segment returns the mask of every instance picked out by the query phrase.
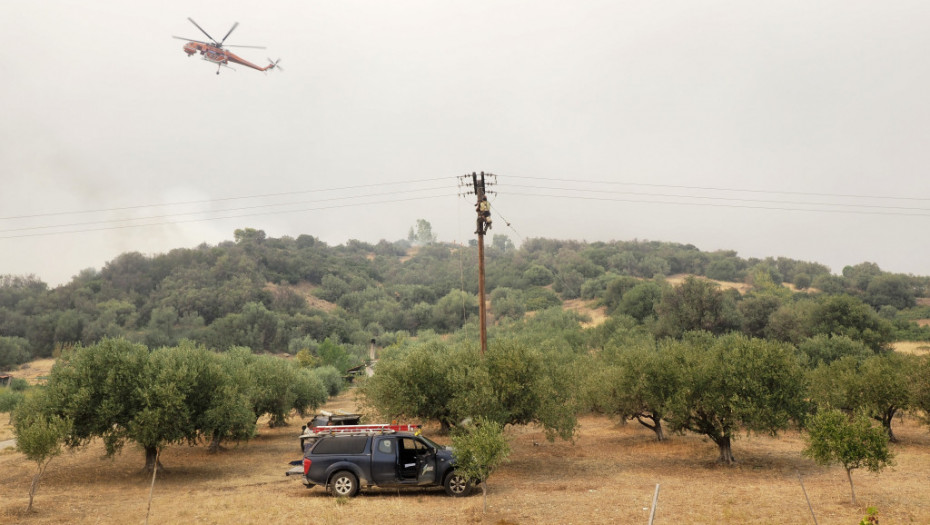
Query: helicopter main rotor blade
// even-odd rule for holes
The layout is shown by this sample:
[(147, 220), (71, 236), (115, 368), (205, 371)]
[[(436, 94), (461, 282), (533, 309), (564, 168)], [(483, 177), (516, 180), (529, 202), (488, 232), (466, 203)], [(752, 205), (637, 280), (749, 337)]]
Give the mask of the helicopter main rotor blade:
[(220, 44), (193, 20), (192, 18), (188, 17), (188, 20), (196, 27), (202, 32), (215, 44)]
[(243, 48), (262, 49), (266, 49), (266, 47), (262, 46), (258, 46), (238, 45), (227, 45), (222, 47), (227, 48)]
[(231, 28), (224, 37), (218, 44), (222, 45), (231, 33), (235, 30), (238, 25), (238, 22), (235, 22)]
[(172, 36), (172, 38), (184, 40), (186, 41), (199, 43), (207, 45), (213, 45), (213, 44), (205, 42), (187, 38), (184, 37)]

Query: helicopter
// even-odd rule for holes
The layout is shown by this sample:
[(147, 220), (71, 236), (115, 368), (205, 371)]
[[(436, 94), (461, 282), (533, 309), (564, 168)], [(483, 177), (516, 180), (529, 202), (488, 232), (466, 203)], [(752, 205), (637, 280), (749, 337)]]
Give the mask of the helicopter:
[[(248, 61), (225, 49), (223, 43), (238, 26), (238, 22), (234, 23), (222, 40), (218, 41), (210, 35), (189, 16), (188, 20), (204, 34), (211, 42), (205, 42), (177, 36), (172, 37), (189, 42), (183, 46), (183, 50), (189, 57), (198, 52), (202, 55), (202, 59), (214, 63), (218, 66), (216, 73), (218, 76), (222, 67), (228, 67), (232, 69), (228, 64), (231, 62), (242, 65), (261, 71), (265, 71), (276, 68), (282, 70), (278, 65), (280, 59), (273, 61), (269, 58), (269, 65), (261, 67)], [(260, 46), (230, 46), (225, 47), (234, 47), (260, 49), (266, 49)]]

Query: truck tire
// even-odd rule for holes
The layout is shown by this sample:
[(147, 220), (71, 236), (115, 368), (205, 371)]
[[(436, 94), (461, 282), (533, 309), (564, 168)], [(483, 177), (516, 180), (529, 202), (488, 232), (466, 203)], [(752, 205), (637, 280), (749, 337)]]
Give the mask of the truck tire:
[(330, 481), (330, 486), (333, 496), (338, 497), (353, 497), (357, 495), (359, 488), (359, 484), (355, 475), (347, 471), (340, 471), (333, 475)]
[(446, 475), (443, 484), (446, 494), (452, 497), (464, 497), (469, 495), (473, 488), (473, 482), (465, 477), (454, 471)]

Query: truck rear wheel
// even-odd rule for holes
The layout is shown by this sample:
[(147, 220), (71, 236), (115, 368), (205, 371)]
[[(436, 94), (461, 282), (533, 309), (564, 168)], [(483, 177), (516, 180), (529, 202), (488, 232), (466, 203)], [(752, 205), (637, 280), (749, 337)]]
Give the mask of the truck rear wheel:
[(359, 488), (358, 480), (352, 472), (344, 471), (339, 471), (331, 478), (330, 485), (332, 494), (337, 497), (353, 497), (357, 495)]

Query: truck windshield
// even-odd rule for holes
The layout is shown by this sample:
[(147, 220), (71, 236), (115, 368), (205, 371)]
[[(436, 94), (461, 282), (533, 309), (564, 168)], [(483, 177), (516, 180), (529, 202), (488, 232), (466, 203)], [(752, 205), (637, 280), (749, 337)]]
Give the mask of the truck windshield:
[(436, 450), (441, 450), (445, 448), (444, 446), (437, 443), (422, 435), (418, 438), (424, 441), (424, 442)]

